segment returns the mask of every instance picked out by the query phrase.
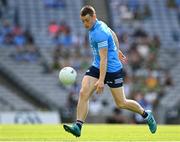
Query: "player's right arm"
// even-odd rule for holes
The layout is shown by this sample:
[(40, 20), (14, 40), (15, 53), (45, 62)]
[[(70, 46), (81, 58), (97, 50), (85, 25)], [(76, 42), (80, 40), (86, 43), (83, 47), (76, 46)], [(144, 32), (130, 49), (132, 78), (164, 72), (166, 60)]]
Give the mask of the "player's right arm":
[(120, 48), (119, 42), (117, 36), (114, 31), (109, 28), (113, 37), (113, 39), (117, 48), (118, 56), (120, 60), (121, 60), (123, 64), (126, 64), (127, 63), (127, 59), (125, 55), (123, 54), (119, 48)]

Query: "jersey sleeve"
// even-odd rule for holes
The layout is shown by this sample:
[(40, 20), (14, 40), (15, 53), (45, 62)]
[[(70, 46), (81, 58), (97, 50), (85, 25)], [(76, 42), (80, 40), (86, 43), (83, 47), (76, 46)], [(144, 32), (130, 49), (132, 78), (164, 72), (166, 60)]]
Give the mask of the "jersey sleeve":
[(108, 48), (108, 37), (107, 33), (106, 33), (103, 31), (98, 31), (100, 32), (96, 33), (95, 37), (95, 41), (97, 44), (98, 49), (104, 48)]

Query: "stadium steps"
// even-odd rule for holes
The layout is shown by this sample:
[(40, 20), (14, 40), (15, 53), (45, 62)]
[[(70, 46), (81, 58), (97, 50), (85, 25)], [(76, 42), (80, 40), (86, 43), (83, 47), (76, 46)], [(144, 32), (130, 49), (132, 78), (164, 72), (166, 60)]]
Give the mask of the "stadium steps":
[[(15, 93), (10, 91), (9, 89), (2, 85), (0, 87), (0, 97), (2, 102), (2, 100), (7, 103), (6, 105), (4, 104), (6, 110), (7, 110), (6, 107), (9, 106), (10, 106), (9, 108), (9, 112), (11, 110), (18, 110), (16, 111), (24, 110), (28, 111), (32, 110), (36, 110), (37, 108), (27, 101), (20, 97), (16, 94)], [(4, 110), (3, 106), (2, 108), (0, 108), (2, 110)]]
[(39, 108), (37, 107), (33, 104), (33, 103), (19, 95), (16, 90), (9, 86), (10, 83), (5, 80), (4, 77), (0, 76), (0, 103), (3, 104), (4, 107), (0, 107), (0, 110), (5, 111), (3, 110), (7, 110), (7, 107), (9, 111), (12, 110), (18, 110), (16, 111), (25, 110), (34, 110)]
[(13, 73), (20, 81), (23, 84), (28, 88), (31, 89), (28, 91), (36, 90), (34, 91), (38, 94), (34, 94), (34, 97), (40, 101), (50, 106), (50, 108), (53, 108), (58, 109), (65, 105), (66, 102), (67, 92), (66, 90), (62, 89), (59, 83), (58, 76), (58, 72), (55, 72), (51, 74), (44, 74), (42, 73), (43, 69), (39, 64), (31, 63), (16, 63), (18, 62), (12, 60), (9, 56), (12, 52), (15, 52), (15, 48), (0, 48), (0, 53), (4, 53), (2, 54), (0, 54), (0, 63)]

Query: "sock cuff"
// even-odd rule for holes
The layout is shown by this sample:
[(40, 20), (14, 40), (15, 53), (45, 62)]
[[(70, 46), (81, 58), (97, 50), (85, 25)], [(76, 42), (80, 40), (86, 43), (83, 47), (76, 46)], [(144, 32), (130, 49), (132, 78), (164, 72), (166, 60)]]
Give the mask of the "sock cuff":
[(145, 118), (149, 115), (148, 114), (144, 109), (142, 116), (144, 118)]
[(76, 120), (77, 123), (79, 123), (83, 124), (84, 122), (80, 120)]

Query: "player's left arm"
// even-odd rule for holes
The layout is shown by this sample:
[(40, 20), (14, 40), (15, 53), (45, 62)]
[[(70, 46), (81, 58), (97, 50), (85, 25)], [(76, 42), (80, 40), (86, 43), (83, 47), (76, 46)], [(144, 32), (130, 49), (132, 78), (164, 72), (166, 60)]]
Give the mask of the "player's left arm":
[(119, 41), (118, 40), (117, 36), (114, 31), (109, 28), (114, 40), (115, 44), (117, 48), (118, 56), (121, 61), (125, 64), (127, 63), (127, 59), (125, 55), (124, 55), (120, 49)]
[(99, 78), (98, 80), (95, 84), (97, 94), (101, 94), (103, 92), (104, 86), (104, 82), (107, 69), (107, 64), (108, 56), (107, 58), (108, 50), (108, 39), (109, 37), (107, 33), (103, 31), (98, 31), (95, 36), (94, 39), (97, 44), (98, 51), (100, 58), (100, 68), (99, 66), (100, 70), (99, 68), (100, 72)]
[(108, 52), (107, 48), (101, 48), (99, 52), (100, 56), (100, 75), (99, 80), (103, 81), (103, 83), (105, 78), (107, 67), (107, 50)]
[(95, 85), (96, 87), (96, 92), (97, 94), (101, 94), (103, 91), (104, 87), (104, 83), (107, 67), (107, 55), (108, 49), (106, 48), (102, 48), (99, 50), (100, 60), (100, 75), (98, 80)]

